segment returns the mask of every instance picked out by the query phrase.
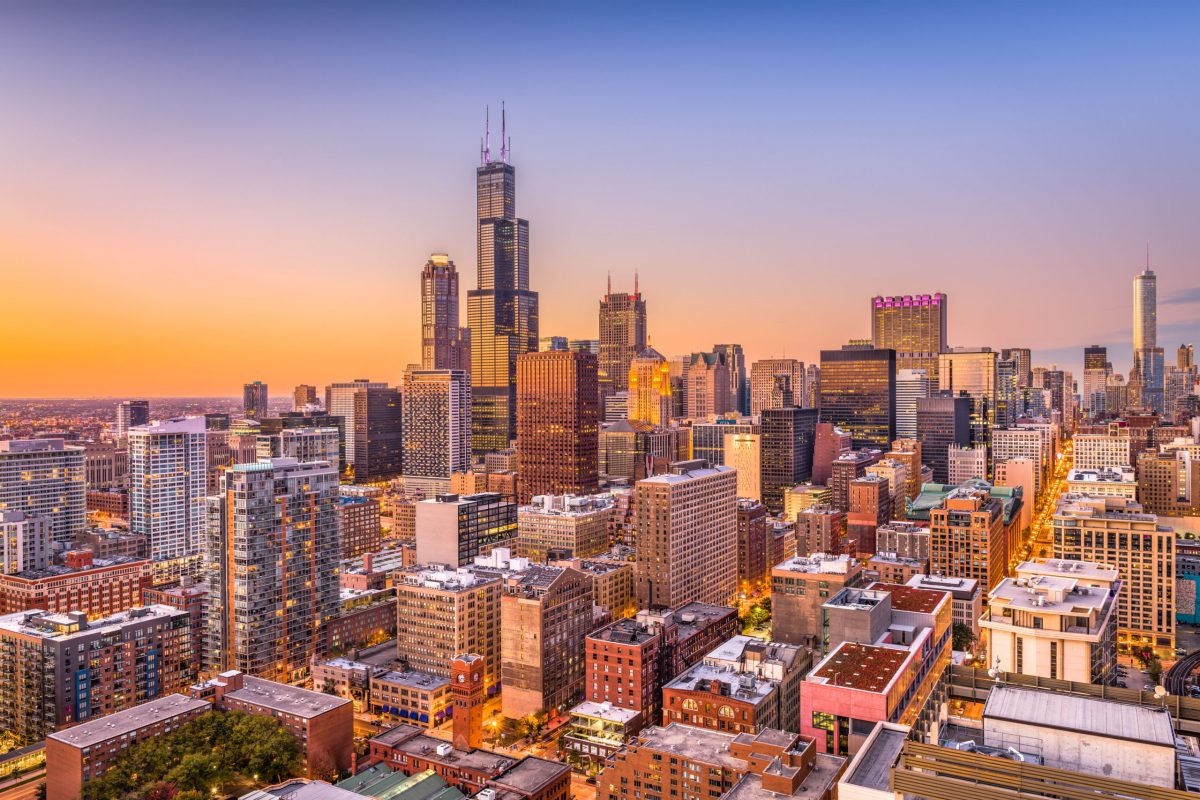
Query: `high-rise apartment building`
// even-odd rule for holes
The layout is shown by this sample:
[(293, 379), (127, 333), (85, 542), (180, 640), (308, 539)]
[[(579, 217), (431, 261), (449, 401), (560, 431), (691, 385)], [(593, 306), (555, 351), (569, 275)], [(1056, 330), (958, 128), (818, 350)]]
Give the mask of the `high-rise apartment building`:
[(820, 407), (820, 418), (851, 433), (854, 447), (887, 447), (895, 436), (896, 354), (894, 350), (847, 344), (841, 350), (821, 350)]
[(599, 401), (597, 378), (597, 359), (589, 353), (551, 351), (522, 354), (517, 360), (518, 497), (525, 504), (536, 494), (587, 494), (597, 490), (599, 475), (598, 453)]
[(245, 416), (250, 419), (260, 419), (269, 415), (268, 408), (268, 385), (260, 381), (254, 381), (243, 385), (243, 411)]
[(936, 384), (928, 377), (928, 373), (922, 369), (899, 369), (896, 380), (896, 434), (898, 438), (912, 439), (916, 437), (916, 417), (918, 400), (930, 397), (936, 389)]
[(603, 397), (629, 389), (629, 376), (632, 360), (647, 349), (647, 328), (646, 305), (637, 287), (636, 276), (634, 293), (612, 293), (610, 278), (607, 294), (600, 300), (599, 317), (600, 348), (598, 362), (598, 377), (599, 391)]
[(695, 601), (720, 605), (728, 604), (736, 593), (736, 558), (737, 544), (736, 521), (736, 471), (726, 466), (710, 467), (703, 461), (673, 463), (668, 473), (638, 481), (635, 487), (636, 553), (635, 576), (640, 607), (677, 607)]
[(320, 629), (339, 612), (338, 562), (341, 555), (337, 466), (325, 462), (303, 463), (289, 457), (254, 463), (237, 465), (223, 475), (221, 493), (208, 499), (208, 535), (205, 560), (207, 583), (207, 647), (210, 673), (236, 669), (251, 675), (287, 683), (305, 678), (314, 656), (324, 652)]
[(807, 389), (805, 363), (794, 359), (781, 358), (759, 360), (751, 364), (749, 382), (750, 416), (759, 416), (765, 408), (782, 407), (781, 398), (776, 390), (778, 385), (778, 377), (782, 375), (787, 378), (787, 387), (792, 394), (793, 404), (802, 407), (810, 407), (806, 400), (809, 394)]
[(473, 448), (477, 454), (505, 450), (516, 434), (516, 364), (518, 355), (538, 351), (539, 329), (538, 295), (529, 288), (529, 226), (527, 221), (517, 218), (515, 168), (509, 163), (506, 136), (502, 131), (501, 158), (497, 161), (492, 159), (490, 148), (486, 144), (476, 173), (477, 201), (477, 288), (468, 292), (468, 326), (471, 332), (471, 357)]
[(730, 397), (729, 406), (730, 410), (742, 415), (749, 415), (749, 382), (744, 350), (740, 344), (715, 344), (712, 351), (723, 355), (729, 370)]
[(1176, 534), (1171, 528), (1159, 524), (1157, 515), (1143, 512), (1142, 506), (1125, 498), (1063, 495), (1053, 516), (1054, 555), (1056, 559), (1091, 562), (1116, 567), (1123, 586), (1118, 601), (1118, 647), (1123, 653), (1149, 646), (1163, 658), (1174, 658), (1176, 609), (1175, 586)]
[(592, 577), (576, 569), (536, 565), (504, 579), (501, 591), (501, 646), (502, 712), (506, 717), (519, 718), (546, 710), (566, 710), (583, 694), (585, 642), (593, 622)]
[(1141, 389), (1140, 405), (1143, 409), (1164, 412), (1164, 350), (1157, 345), (1157, 278), (1147, 262), (1146, 268), (1133, 279), (1133, 369), (1131, 375)]
[(149, 400), (127, 400), (121, 402), (117, 407), (117, 418), (115, 430), (115, 437), (118, 443), (124, 443), (128, 434), (129, 429), (133, 427), (147, 424), (150, 420)]
[(647, 348), (634, 357), (630, 363), (628, 378), (628, 388), (627, 411), (628, 419), (639, 421), (658, 426), (668, 425), (672, 416), (672, 395), (669, 366), (666, 359), (659, 353), (651, 348)]
[(785, 491), (796, 485), (810, 480), (812, 476), (812, 463), (818, 419), (818, 410), (790, 407), (764, 409), (761, 414), (761, 485), (763, 502), (775, 514), (783, 513)]
[(685, 376), (687, 409), (686, 414), (688, 418), (696, 422), (709, 421), (734, 410), (730, 401), (733, 393), (729, 366), (725, 352), (696, 352), (691, 355), (686, 366)]
[(0, 511), (18, 511), (30, 516), (43, 516), (47, 518), (53, 542), (67, 544), (84, 531), (86, 520), (86, 490), (85, 447), (67, 444), (62, 438), (37, 439), (0, 441)]
[(23, 510), (0, 510), (0, 574), (14, 574), (32, 570), (42, 570), (49, 566), (52, 550), (52, 540), (50, 528), (50, 517), (46, 515), (28, 515)]
[(459, 277), (453, 261), (445, 253), (433, 253), (425, 264), (421, 276), (421, 370), (458, 370), (468, 374), (471, 368), (470, 345), (470, 329), (459, 327)]
[(939, 368), (939, 354), (947, 350), (947, 297), (943, 292), (930, 295), (872, 297), (872, 341), (875, 348), (895, 350), (897, 369), (924, 369), (929, 378), (937, 380)]
[(317, 396), (317, 387), (313, 385), (301, 384), (295, 387), (293, 391), (293, 410), (297, 412), (303, 412), (317, 406), (318, 401)]
[(985, 488), (969, 485), (953, 489), (945, 497), (941, 505), (930, 510), (930, 573), (936, 575), (976, 579), (984, 586), (996, 586), (1007, 573), (1008, 563), (1008, 543), (1002, 503)]
[(966, 446), (970, 441), (970, 413), (971, 399), (967, 397), (936, 396), (917, 400), (917, 426), (916, 439), (920, 444), (925, 464), (932, 469), (934, 481), (944, 483), (949, 482), (949, 449), (953, 446)]
[(156, 578), (167, 578), (183, 574), (197, 574), (206, 526), (205, 499), (207, 492), (207, 454), (205, 419), (201, 417), (182, 417), (156, 421), (130, 430), (129, 437), (130, 460), (130, 525), (132, 532), (148, 537), (150, 558), (155, 562)]
[(403, 411), (404, 476), (406, 489), (420, 488), (427, 495), (448, 491), (452, 473), (468, 471), (472, 466), (471, 391), (469, 374), (459, 369), (432, 369), (405, 372)]
[(52, 614), (35, 611), (20, 612), (0, 617), (0, 674), (4, 675), (5, 689), (0, 694), (0, 730), (11, 732), (21, 744), (34, 744), (50, 732), (126, 709), (183, 688), (189, 671), (190, 643), (190, 619), (188, 613), (164, 606), (137, 607), (90, 623), (83, 612)]

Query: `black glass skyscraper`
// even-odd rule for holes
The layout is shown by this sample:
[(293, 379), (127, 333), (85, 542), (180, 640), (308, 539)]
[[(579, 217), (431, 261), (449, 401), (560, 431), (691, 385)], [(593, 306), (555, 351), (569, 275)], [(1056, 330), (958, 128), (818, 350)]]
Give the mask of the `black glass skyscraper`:
[(515, 168), (508, 162), (508, 143), (502, 127), (501, 160), (492, 161), (489, 138), (481, 153), (481, 164), (477, 171), (477, 242), (478, 288), (468, 292), (468, 323), (472, 340), (471, 360), (473, 449), (478, 454), (506, 449), (515, 434), (516, 421), (515, 398), (516, 359), (520, 354), (538, 351), (538, 294), (529, 290), (529, 246), (528, 221), (516, 217)]

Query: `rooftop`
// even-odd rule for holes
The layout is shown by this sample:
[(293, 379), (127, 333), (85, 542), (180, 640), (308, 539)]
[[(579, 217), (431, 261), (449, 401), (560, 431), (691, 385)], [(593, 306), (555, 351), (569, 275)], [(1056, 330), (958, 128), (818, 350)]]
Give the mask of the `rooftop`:
[(1067, 482), (1077, 482), (1098, 483), (1102, 482), (1128, 484), (1136, 482), (1136, 473), (1134, 468), (1130, 466), (1118, 466), (1098, 470), (1092, 469), (1073, 469), (1068, 472)]
[(600, 630), (589, 634), (588, 639), (613, 642), (619, 644), (635, 644), (639, 645), (650, 640), (660, 634), (633, 618), (619, 620)]
[(729, 473), (736, 472), (732, 467), (721, 465), (717, 466), (691, 469), (677, 473), (666, 473), (643, 479), (637, 483), (645, 485), (673, 485)]
[(527, 756), (491, 780), (488, 785), (500, 788), (512, 788), (524, 794), (532, 794), (563, 775), (570, 772), (570, 767), (566, 764), (531, 756)]
[(86, 615), (76, 612), (61, 614), (52, 614), (42, 610), (31, 610), (0, 616), (0, 629), (32, 636), (38, 636), (49, 639), (66, 638), (77, 635), (88, 634), (105, 629), (116, 629), (123, 625), (176, 616), (186, 616), (186, 612), (166, 605), (152, 604), (125, 610), (99, 620), (87, 621)]
[(243, 675), (243, 688), (227, 693), (225, 696), (239, 701), (305, 718), (315, 717), (351, 702), (347, 699), (247, 675)]
[(860, 786), (883, 792), (890, 792), (892, 768), (895, 764), (909, 733), (908, 729), (883, 723), (878, 723), (872, 735), (855, 757), (843, 781), (851, 785)]
[(449, 685), (450, 681), (445, 678), (414, 670), (405, 670), (399, 671), (393, 670), (373, 677), (373, 683), (386, 683), (429, 691), (433, 691)]
[(202, 416), (188, 416), (153, 421), (146, 425), (130, 427), (129, 431), (131, 435), (140, 433), (151, 434), (179, 434), (183, 433), (202, 434), (206, 431), (206, 419)]
[(16, 573), (11, 573), (5, 577), (32, 581), (50, 578), (63, 577), (140, 564), (150, 565), (148, 559), (129, 556), (112, 556), (107, 558), (93, 558), (91, 563), (78, 567), (74, 567), (63, 565), (51, 565), (45, 568), (24, 570)]
[(1125, 703), (1083, 695), (1075, 695), (1045, 690), (999, 685), (992, 689), (985, 704), (983, 715), (985, 727), (988, 719), (1006, 720), (1054, 729), (1074, 731), (1175, 749), (1175, 738), (1170, 716), (1164, 709)]
[(586, 701), (576, 705), (570, 710), (572, 714), (602, 719), (622, 724), (626, 724), (640, 715), (640, 712), (631, 709), (614, 706), (608, 702), (599, 703), (591, 701)]
[(972, 598), (981, 588), (977, 579), (936, 575), (918, 574), (911, 577), (907, 583), (909, 587), (950, 593), (954, 599), (965, 600)]
[(713, 691), (714, 682), (719, 682), (721, 695), (730, 697), (756, 706), (775, 691), (777, 684), (772, 681), (758, 678), (752, 674), (725, 667), (720, 667), (701, 662), (691, 667), (663, 687), (664, 692), (669, 689), (683, 691)]
[(137, 731), (150, 724), (184, 714), (207, 709), (210, 705), (208, 701), (196, 699), (180, 694), (173, 694), (146, 702), (129, 709), (104, 716), (49, 735), (52, 739), (77, 747), (85, 747)]
[(847, 574), (852, 564), (857, 563), (855, 559), (846, 554), (834, 556), (822, 553), (818, 553), (811, 556), (797, 556), (774, 566), (772, 570), (807, 573)]
[(843, 642), (810, 673), (807, 680), (820, 679), (824, 684), (878, 693), (884, 692), (899, 673), (911, 654), (909, 650), (901, 648)]
[(425, 760), (454, 765), (459, 768), (479, 771), (491, 775), (495, 775), (509, 769), (518, 762), (515, 758), (483, 750), (463, 750), (452, 748), (446, 755), (437, 755), (437, 748), (448, 743), (426, 734), (420, 728), (406, 724), (401, 724), (374, 737), (372, 741)]
[(906, 585), (877, 582), (873, 582), (868, 588), (872, 590), (886, 592), (891, 595), (891, 605), (893, 610), (929, 614), (933, 613), (939, 606), (947, 601), (947, 592), (943, 591), (918, 588)]

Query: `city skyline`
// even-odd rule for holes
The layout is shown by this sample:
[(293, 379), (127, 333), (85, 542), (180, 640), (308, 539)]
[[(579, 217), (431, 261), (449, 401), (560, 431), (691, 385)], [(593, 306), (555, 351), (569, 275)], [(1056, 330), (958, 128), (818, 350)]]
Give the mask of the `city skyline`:
[[(871, 15), (820, 5), (736, 19), (715, 10), (654, 9), (632, 27), (584, 9), (512, 13), (516, 42), (540, 41), (537, 57), (514, 57), (505, 87), (469, 81), (477, 29), (446, 42), (436, 35), (452, 11), (428, 10), (409, 20), (379, 8), (355, 17), (288, 17), (276, 7), (155, 9), (137, 4), (98, 13), (81, 4), (66, 16), (33, 7), (6, 10), (0, 40), (0, 74), (36, 75), (5, 90), (15, 114), (0, 152), (0, 262), (10, 266), (12, 306), (0, 318), (6, 373), (0, 397), (232, 396), (252, 377), (281, 389), (368, 377), (397, 386), (407, 365), (420, 362), (420, 272), (431, 253), (445, 252), (468, 277), (473, 272), (470, 176), (485, 109), (507, 101), (514, 164), (521, 170), (521, 215), (533, 220), (529, 282), (541, 296), (541, 334), (594, 339), (608, 271), (616, 291), (631, 290), (636, 272), (649, 310), (651, 344), (669, 358), (729, 341), (743, 345), (748, 361), (787, 356), (813, 363), (821, 351), (870, 335), (870, 296), (944, 292), (953, 299), (947, 334), (951, 346), (1032, 347), (1036, 364), (1056, 363), (1080, 379), (1084, 346), (1105, 345), (1117, 372), (1132, 366), (1129, 282), (1141, 268), (1147, 239), (1159, 286), (1159, 344), (1168, 351), (1200, 337), (1193, 263), (1200, 236), (1191, 223), (1200, 203), (1185, 178), (1200, 120), (1191, 97), (1197, 74), (1182, 36), (1199, 12), (1182, 4), (1134, 12), (1115, 7), (988, 10), (879, 9)], [(297, 349), (277, 334), (277, 315), (246, 313), (247, 297), (270, 298), (272, 308), (311, 308), (328, 330)], [(439, 75), (422, 65), (439, 46), (464, 63)], [(264, 53), (241, 25), (277, 33)], [(419, 67), (424, 89), (410, 87), (402, 76)], [(719, 297), (722, 313), (695, 313)], [(349, 53), (328, 28), (357, 42)], [(646, 45), (669, 32), (661, 53)], [(1087, 303), (1067, 300), (1086, 284)], [(611, 32), (607, 51), (592, 42)], [(1139, 59), (1111, 58), (1134, 48)]]

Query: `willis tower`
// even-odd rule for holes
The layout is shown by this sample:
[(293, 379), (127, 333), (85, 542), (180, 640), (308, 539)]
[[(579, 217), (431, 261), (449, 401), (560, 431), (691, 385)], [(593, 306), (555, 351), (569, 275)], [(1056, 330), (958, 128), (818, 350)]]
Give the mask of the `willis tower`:
[(538, 350), (538, 294), (529, 290), (529, 246), (528, 221), (516, 217), (515, 168), (509, 163), (510, 145), (506, 135), (506, 122), (503, 109), (500, 160), (493, 160), (490, 147), (490, 122), (485, 128), (485, 139), (481, 146), (481, 163), (477, 170), (477, 242), (478, 288), (468, 292), (468, 324), (472, 337), (471, 362), (473, 448), (476, 455), (506, 449), (515, 435), (515, 392), (516, 360), (519, 355)]

